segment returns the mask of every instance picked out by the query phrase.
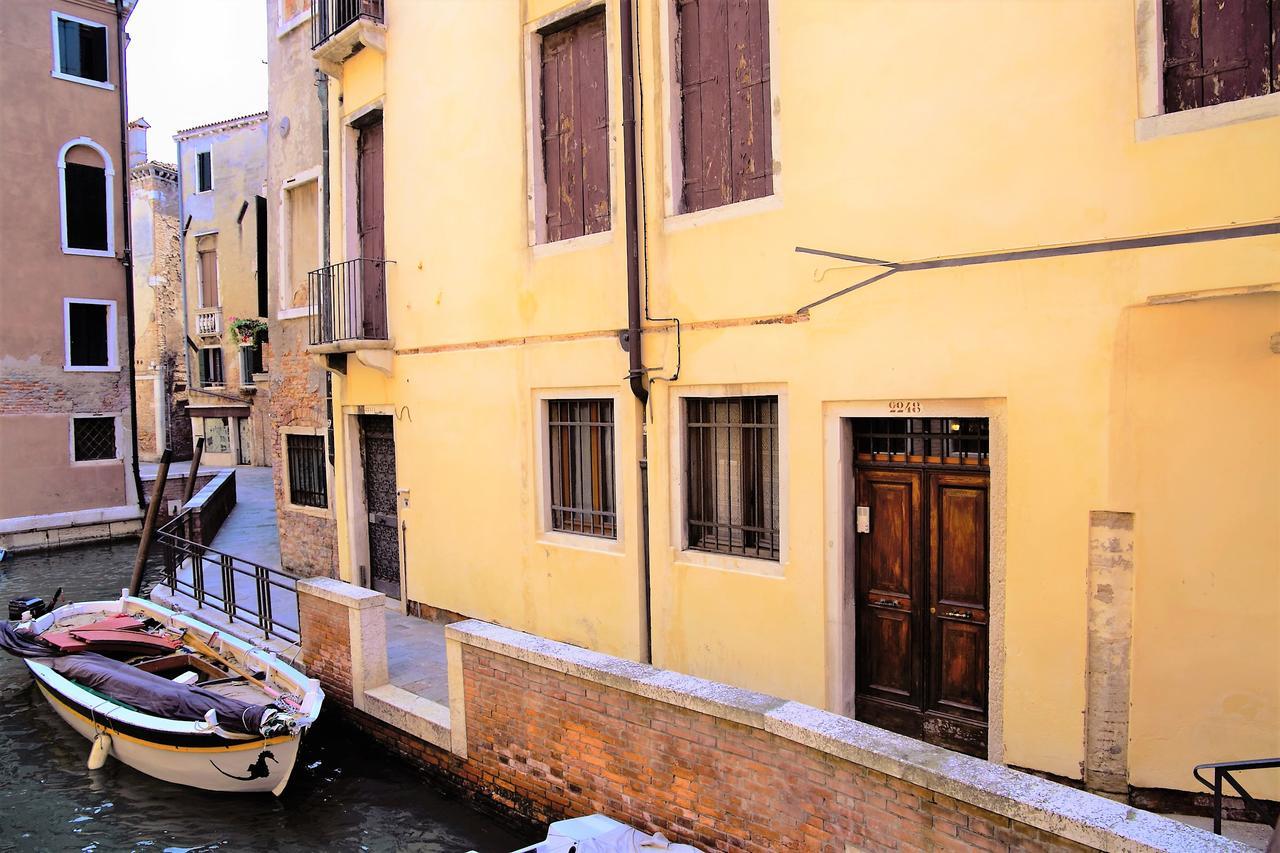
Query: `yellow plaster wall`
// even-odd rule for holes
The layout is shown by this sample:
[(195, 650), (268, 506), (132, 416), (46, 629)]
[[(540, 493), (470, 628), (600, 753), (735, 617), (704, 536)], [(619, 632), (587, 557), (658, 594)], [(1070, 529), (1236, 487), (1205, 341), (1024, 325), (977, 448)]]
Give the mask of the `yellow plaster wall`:
[[(1126, 311), (1155, 294), (1274, 283), (1280, 240), (1272, 237), (903, 274), (794, 318), (794, 309), (875, 272), (793, 252), (797, 244), (904, 261), (1270, 220), (1280, 189), (1276, 118), (1137, 143), (1137, 51), (1130, 3), (810, 1), (771, 4), (775, 196), (762, 202), (690, 216), (664, 217), (671, 146), (666, 0), (638, 3), (650, 313), (683, 320), (678, 383), (654, 382), (646, 418), (619, 402), (618, 428), (631, 448), (648, 432), (655, 663), (834, 709), (851, 663), (834, 652), (848, 632), (831, 597), (846, 569), (832, 551), (843, 520), (832, 499), (827, 406), (916, 399), (941, 412), (980, 398), (1001, 410), (1004, 505), (1001, 648), (992, 650), (1003, 761), (1078, 779), (1083, 756), (1088, 512), (1101, 508), (1136, 512), (1139, 532), (1132, 769), (1135, 784), (1189, 789), (1189, 765), (1237, 748), (1254, 755), (1271, 750), (1278, 712), (1242, 667), (1220, 669), (1214, 695), (1172, 698), (1159, 669), (1198, 659), (1201, 640), (1181, 625), (1183, 600), (1151, 596), (1153, 547), (1198, 553), (1160, 480), (1116, 456), (1127, 405), (1114, 396)], [(334, 406), (395, 406), (400, 487), (407, 489), (409, 598), (635, 658), (641, 654), (636, 456), (618, 458), (625, 535), (622, 555), (539, 543), (534, 403), (537, 388), (608, 388), (626, 402), (626, 355), (609, 333), (626, 325), (619, 82), (611, 71), (613, 231), (570, 246), (530, 247), (526, 36), (533, 21), (579, 3), (389, 2), (388, 56), (368, 48), (347, 62), (330, 106), (342, 116), (385, 97), (388, 301), (396, 352), (389, 378), (351, 360)], [(733, 394), (745, 382), (783, 395), (786, 547), (781, 565), (763, 568), (684, 556), (673, 477), (673, 389)], [(1241, 576), (1254, 586), (1221, 598), (1221, 615), (1249, 601), (1274, 565), (1274, 542), (1241, 538)], [(677, 365), (676, 337), (665, 324), (649, 323), (644, 363), (666, 377)], [(1185, 737), (1148, 748), (1175, 707), (1203, 733), (1231, 729), (1227, 739)], [(1222, 646), (1274, 644), (1273, 621), (1249, 619)], [(1229, 481), (1261, 513), (1269, 499), (1245, 471)], [(345, 244), (343, 187), (334, 184), (335, 261)], [(339, 519), (351, 519), (349, 487), (339, 465)], [(1274, 408), (1243, 412), (1256, 432), (1274, 421)], [(343, 576), (351, 578), (350, 529), (341, 529)], [(610, 68), (619, 67), (616, 20), (609, 18)], [(337, 126), (330, 139), (337, 159), (352, 140)], [(1193, 332), (1176, 322), (1157, 331), (1175, 342)], [(746, 326), (732, 321), (779, 315), (792, 322)], [(1275, 375), (1271, 366), (1239, 380), (1250, 388)], [(1214, 696), (1252, 696), (1247, 713)], [(1176, 444), (1155, 443), (1143, 452), (1176, 455)], [(1139, 475), (1146, 491), (1117, 485)]]

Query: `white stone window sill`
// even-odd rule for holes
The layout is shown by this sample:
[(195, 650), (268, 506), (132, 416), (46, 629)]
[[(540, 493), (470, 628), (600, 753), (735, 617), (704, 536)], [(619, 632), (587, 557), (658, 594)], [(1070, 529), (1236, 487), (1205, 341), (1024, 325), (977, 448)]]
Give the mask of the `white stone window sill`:
[(531, 246), (534, 258), (539, 258), (571, 252), (599, 247), (611, 244), (613, 237), (613, 227), (606, 231), (550, 242), (539, 243)]
[(315, 313), (310, 306), (302, 306), (293, 308), (277, 310), (276, 320), (286, 320), (303, 318), (311, 316)]
[(286, 501), (285, 505), (285, 509), (289, 512), (318, 518), (329, 519), (333, 517), (331, 512), (328, 508), (323, 509), (316, 507), (292, 504)]
[(120, 371), (119, 366), (92, 366), (66, 365), (63, 372), (96, 372), (107, 373)]
[(107, 257), (114, 258), (115, 254), (113, 249), (102, 250), (84, 249), (63, 246), (62, 250), (63, 254), (72, 255), (96, 257)]
[(1140, 118), (1136, 121), (1135, 130), (1136, 141), (1142, 142), (1185, 133), (1207, 130), (1260, 119), (1280, 117), (1280, 92), (1193, 109)]
[(711, 569), (781, 579), (785, 577), (785, 567), (782, 559), (775, 561), (702, 551), (687, 548), (682, 550), (673, 549), (672, 559), (675, 564), (693, 567)]
[(281, 23), (277, 31), (276, 36), (278, 39), (283, 37), (311, 19), (311, 10), (308, 8), (288, 20)]
[(536, 541), (541, 545), (599, 553), (614, 554), (620, 555), (625, 552), (624, 546), (619, 538), (612, 539), (554, 530), (543, 530)]
[(116, 465), (124, 460), (118, 456), (110, 459), (86, 460), (72, 460), (70, 464), (73, 467)]
[(113, 91), (115, 87), (113, 83), (93, 80), (88, 78), (84, 78), (68, 74), (56, 70), (51, 72), (51, 76), (57, 79), (78, 83), (96, 88)]
[(697, 211), (668, 215), (663, 222), (663, 233), (673, 233), (696, 228), (721, 222), (782, 209), (782, 197), (775, 192), (768, 196)]

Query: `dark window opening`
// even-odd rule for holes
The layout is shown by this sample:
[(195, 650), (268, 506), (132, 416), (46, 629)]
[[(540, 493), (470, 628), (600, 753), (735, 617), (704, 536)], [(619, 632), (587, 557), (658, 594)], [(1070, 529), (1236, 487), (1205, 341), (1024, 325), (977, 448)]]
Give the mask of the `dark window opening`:
[(105, 251), (108, 246), (106, 174), (104, 168), (68, 162), (64, 165), (64, 182), (65, 188), (64, 207), (68, 248)]
[(241, 375), (241, 385), (248, 386), (253, 385), (253, 375), (265, 372), (262, 347), (259, 343), (252, 346), (241, 346), (240, 351)]
[(608, 538), (617, 538), (617, 518), (615, 492), (615, 465), (613, 443), (614, 418), (612, 401), (607, 399), (570, 399), (547, 401), (549, 460), (551, 529)]
[(599, 11), (554, 31), (542, 33), (541, 68), (541, 126), (546, 207), (545, 216), (546, 240), (555, 241), (608, 230), (611, 222), (609, 172), (607, 67), (604, 12)]
[(211, 152), (205, 151), (196, 153), (197, 175), (197, 192), (203, 192), (213, 189), (212, 179)]
[(680, 189), (683, 211), (695, 211), (772, 194), (771, 97), (767, 0), (679, 0), (678, 9), (678, 74), (681, 96), (683, 185)]
[(1201, 0), (1162, 0), (1164, 111), (1168, 113), (1254, 97), (1280, 91), (1280, 0), (1233, 0), (1229, 2), (1208, 3)]
[(222, 351), (220, 347), (200, 348), (199, 355), (200, 382), (202, 386), (219, 385), (224, 384)]
[(328, 505), (324, 436), (286, 434), (285, 439), (289, 476), (290, 504), (325, 509)]
[(778, 398), (774, 396), (715, 398), (686, 398), (687, 543), (691, 549), (773, 560), (779, 559), (780, 519), (779, 494)]
[(987, 418), (862, 418), (854, 420), (854, 443), (858, 461), (886, 464), (902, 463), (909, 464), (968, 465), (983, 467), (989, 466), (989, 427)]
[(106, 27), (85, 25), (75, 21), (57, 18), (57, 29), (59, 68), (60, 73), (99, 82), (107, 82), (107, 31)]
[(269, 317), (268, 293), (270, 264), (268, 248), (269, 244), (267, 221), (267, 209), (266, 198), (257, 195), (256, 202), (257, 281), (258, 317)]
[(109, 344), (109, 322), (110, 314), (108, 305), (72, 302), (68, 304), (67, 326), (69, 358), (68, 367), (109, 367), (111, 363)]
[(75, 461), (109, 460), (117, 458), (115, 427), (115, 417), (82, 417), (73, 419)]

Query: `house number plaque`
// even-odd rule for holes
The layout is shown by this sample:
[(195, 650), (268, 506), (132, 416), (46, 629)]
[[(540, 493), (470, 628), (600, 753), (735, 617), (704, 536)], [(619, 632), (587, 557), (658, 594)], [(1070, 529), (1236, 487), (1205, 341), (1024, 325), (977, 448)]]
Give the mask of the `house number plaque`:
[(920, 401), (910, 401), (896, 400), (890, 401), (888, 409), (890, 413), (919, 413), (922, 409)]

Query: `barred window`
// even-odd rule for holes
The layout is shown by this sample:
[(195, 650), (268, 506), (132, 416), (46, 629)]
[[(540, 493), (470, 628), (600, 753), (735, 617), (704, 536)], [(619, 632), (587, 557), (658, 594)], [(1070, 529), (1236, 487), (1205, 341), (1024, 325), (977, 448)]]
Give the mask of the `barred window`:
[(115, 418), (108, 416), (102, 417), (75, 417), (72, 422), (73, 430), (74, 461), (112, 460), (118, 458), (116, 440)]
[(285, 438), (289, 480), (289, 502), (297, 506), (314, 507), (324, 509), (328, 507), (328, 502), (324, 436), (315, 435), (286, 434)]
[(604, 399), (547, 400), (551, 529), (614, 539), (618, 536), (615, 493), (614, 428), (613, 400)]
[(711, 398), (686, 398), (686, 418), (687, 544), (692, 549), (774, 560), (779, 559), (779, 515), (778, 397), (771, 396)]

